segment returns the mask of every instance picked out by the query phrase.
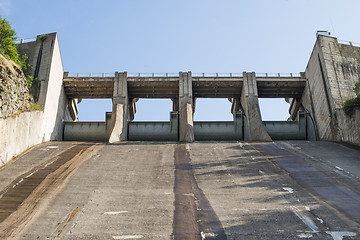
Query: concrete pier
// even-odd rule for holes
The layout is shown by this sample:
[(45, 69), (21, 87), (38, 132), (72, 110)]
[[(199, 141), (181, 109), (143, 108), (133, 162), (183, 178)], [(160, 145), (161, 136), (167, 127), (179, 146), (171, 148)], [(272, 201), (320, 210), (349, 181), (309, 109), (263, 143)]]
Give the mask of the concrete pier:
[(113, 103), (113, 108), (111, 122), (111, 131), (109, 139), (109, 143), (113, 143), (127, 140), (127, 133), (129, 113), (129, 102), (127, 84), (127, 72), (117, 73), (116, 71), (115, 76), (114, 86)]
[(179, 137), (181, 142), (192, 142), (196, 139), (194, 137), (193, 122), (193, 105), (192, 82), (192, 76), (191, 72), (180, 72), (179, 75), (179, 132)]
[(244, 80), (243, 85), (241, 97), (241, 104), (244, 110), (246, 116), (246, 120), (248, 131), (248, 139), (244, 140), (255, 141), (271, 141), (272, 139), (266, 131), (263, 125), (260, 112), (258, 100), (258, 93), (255, 72), (244, 72), (243, 75)]

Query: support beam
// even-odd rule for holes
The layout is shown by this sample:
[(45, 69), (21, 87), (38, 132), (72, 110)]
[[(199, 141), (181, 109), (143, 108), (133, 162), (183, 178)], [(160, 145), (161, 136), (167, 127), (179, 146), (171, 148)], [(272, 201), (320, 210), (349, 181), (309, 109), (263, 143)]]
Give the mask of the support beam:
[(248, 139), (244, 140), (255, 141), (272, 141), (269, 135), (266, 131), (263, 125), (260, 112), (258, 100), (258, 96), (257, 85), (256, 81), (255, 72), (244, 72), (243, 75), (244, 80), (243, 85), (241, 99), (241, 104), (246, 116), (247, 127), (248, 131)]
[(193, 117), (193, 105), (192, 82), (192, 76), (191, 72), (180, 72), (179, 75), (179, 131), (180, 129), (179, 136), (179, 140), (182, 142), (194, 142)]
[(129, 117), (129, 102), (127, 86), (127, 72), (117, 73), (116, 71), (115, 76), (114, 86), (113, 99), (113, 109), (111, 119), (111, 131), (109, 139), (109, 143), (113, 143), (127, 140), (127, 133)]

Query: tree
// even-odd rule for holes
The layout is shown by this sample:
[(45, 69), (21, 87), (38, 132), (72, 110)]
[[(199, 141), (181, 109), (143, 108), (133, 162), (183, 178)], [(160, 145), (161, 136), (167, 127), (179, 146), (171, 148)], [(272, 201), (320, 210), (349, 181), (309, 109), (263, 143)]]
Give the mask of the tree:
[(12, 60), (17, 63), (19, 59), (19, 55), (16, 48), (15, 40), (17, 39), (15, 30), (11, 28), (10, 24), (4, 19), (3, 20), (0, 16), (0, 53), (6, 57), (7, 58)]
[[(12, 60), (19, 65), (24, 72), (28, 69), (30, 68), (30, 66), (27, 62), (28, 57), (27, 57), (25, 53), (24, 55), (20, 56), (17, 50), (15, 40), (17, 39), (15, 30), (11, 28), (10, 24), (5, 20), (7, 19), (2, 19), (0, 15), (0, 54), (1, 54), (5, 57)], [(27, 75), (28, 85), (30, 88), (32, 81), (31, 77)]]

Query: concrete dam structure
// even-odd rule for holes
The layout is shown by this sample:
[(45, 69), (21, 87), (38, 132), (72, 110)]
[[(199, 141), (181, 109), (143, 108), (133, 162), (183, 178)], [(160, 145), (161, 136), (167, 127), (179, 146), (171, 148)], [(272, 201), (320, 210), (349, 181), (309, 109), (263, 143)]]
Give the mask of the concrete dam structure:
[[(319, 35), (304, 74), (259, 74), (252, 72), (225, 74), (198, 74), (190, 72), (171, 74), (132, 74), (125, 72), (110, 74), (71, 74), (63, 71), (57, 34), (39, 35), (36, 39), (21, 41), (18, 46), (20, 52), (26, 52), (33, 67), (31, 74), (35, 80), (31, 92), (44, 110), (23, 113), (0, 120), (0, 239), (7, 239), (208, 239), (360, 239), (360, 171), (358, 147), (345, 145), (334, 141), (359, 144), (359, 108), (351, 116), (346, 115), (342, 107), (343, 102), (356, 96), (354, 88), (360, 77), (360, 48), (351, 44), (342, 44), (331, 36)], [(193, 116), (198, 98), (228, 98), (232, 105), (233, 121), (222, 122), (194, 121)], [(136, 103), (139, 98), (170, 98), (173, 103), (169, 122), (140, 122), (132, 121), (136, 112)], [(112, 98), (114, 111), (105, 113), (105, 122), (79, 122), (77, 104), (80, 98)], [(262, 121), (258, 98), (291, 98), (289, 121)]]
[[(305, 71), (297, 74), (257, 74), (253, 72), (245, 72), (238, 74), (196, 74), (189, 71), (176, 74), (129, 74), (125, 72), (116, 72), (112, 74), (71, 74), (63, 71), (56, 33), (39, 36), (31, 41), (22, 41), (18, 46), (19, 51), (28, 55), (31, 63), (34, 67), (31, 75), (38, 80), (32, 89), (33, 96), (46, 108), (58, 109), (57, 114), (46, 117), (53, 120), (54, 132), (59, 133), (52, 139), (75, 140), (106, 141), (112, 143), (131, 140), (154, 140), (192, 142), (196, 140), (244, 140), (248, 141), (295, 140), (325, 140), (354, 143), (360, 146), (360, 114), (358, 109), (350, 118), (343, 112), (342, 105), (348, 99), (356, 96), (354, 87), (360, 76), (360, 48), (351, 43), (340, 43), (335, 37), (319, 34), (307, 67)], [(197, 98), (228, 98), (232, 103), (231, 111), (235, 119), (230, 122), (197, 122), (193, 120)], [(132, 122), (136, 113), (136, 103), (139, 98), (165, 98), (173, 100), (173, 107), (169, 122)], [(85, 98), (111, 98), (113, 102), (113, 113), (106, 113), (106, 122), (78, 122), (76, 100)], [(262, 121), (258, 100), (260, 98), (292, 98), (289, 121)], [(51, 104), (46, 103), (49, 92), (58, 92), (52, 95)], [(54, 75), (58, 76), (56, 84), (50, 81)]]

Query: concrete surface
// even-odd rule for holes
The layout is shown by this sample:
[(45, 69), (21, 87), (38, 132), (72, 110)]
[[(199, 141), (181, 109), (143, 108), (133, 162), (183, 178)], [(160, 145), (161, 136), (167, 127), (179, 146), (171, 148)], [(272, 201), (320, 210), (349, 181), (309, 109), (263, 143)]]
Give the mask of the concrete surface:
[(253, 72), (249, 73), (245, 72), (243, 73), (244, 79), (244, 85), (242, 89), (241, 98), (241, 105), (244, 111), (246, 118), (246, 125), (248, 130), (248, 134), (245, 134), (245, 141), (271, 141), (271, 138), (265, 129), (262, 120), (259, 107), (258, 96), (257, 82), (256, 81), (255, 73)]
[(127, 72), (117, 73), (116, 71), (115, 76), (114, 84), (113, 101), (113, 107), (111, 119), (109, 143), (113, 143), (122, 141), (126, 141), (128, 137), (127, 131), (128, 127), (129, 115), (129, 103), (127, 83)]
[(63, 130), (63, 120), (73, 120), (70, 113), (71, 104), (68, 104), (63, 85), (63, 68), (58, 38), (56, 33), (46, 34), (46, 38), (43, 42), (38, 35), (36, 42), (23, 43), (18, 45), (18, 49), (21, 54), (26, 53), (29, 58), (29, 62), (33, 67), (30, 71), (29, 75), (34, 76), (36, 68), (37, 75), (34, 79), (33, 87), (39, 86), (36, 97), (32, 92), (35, 99), (44, 109), (42, 112), (26, 112), (10, 118), (0, 120), (0, 166), (11, 160), (11, 158), (27, 150), (28, 148), (46, 141), (57, 140), (62, 140)]
[(193, 113), (194, 113), (194, 104), (192, 85), (192, 72), (180, 72), (179, 75), (179, 140), (182, 142), (192, 142), (195, 140), (194, 133)]
[[(320, 175), (324, 175), (336, 182), (335, 186), (347, 187), (356, 195), (360, 195), (359, 186), (359, 151), (334, 143), (299, 141), (283, 141), (272, 143), (216, 142), (198, 142), (187, 144), (139, 142), (132, 142), (108, 145), (96, 145), (98, 150), (88, 155), (81, 153), (71, 174), (51, 183), (55, 186), (40, 197), (31, 219), (23, 225), (13, 224), (15, 237), (19, 239), (178, 239), (315, 239), (359, 239), (360, 225), (354, 218), (328, 200), (318, 196), (292, 176), (292, 172), (276, 161), (277, 157), (263, 151), (260, 146), (269, 146), (280, 156), (296, 158), (305, 163)], [(16, 182), (15, 191), (24, 181), (18, 181), (20, 176), (41, 165), (45, 166), (57, 159), (61, 159), (85, 145), (81, 143), (69, 142), (46, 143), (36, 147), (0, 171), (1, 184), (0, 191)], [(0, 223), (0, 228), (9, 220)], [(46, 179), (39, 186), (46, 185)], [(343, 199), (344, 206), (349, 203)], [(301, 172), (307, 169), (299, 168)]]
[(0, 167), (10, 161), (14, 157), (20, 154), (24, 151), (33, 146), (42, 142), (43, 140), (43, 124), (44, 112), (40, 111), (35, 111), (33, 112), (27, 112), (4, 119), (0, 119)]
[(316, 126), (320, 140), (349, 142), (355, 144), (360, 145), (360, 109), (350, 117), (345, 114), (342, 108), (345, 101), (356, 96), (354, 89), (356, 83), (360, 78), (360, 48), (358, 47), (338, 43), (338, 39), (331, 36), (319, 36), (316, 42), (309, 60), (305, 73), (307, 82), (301, 101), (302, 106), (311, 114)]

